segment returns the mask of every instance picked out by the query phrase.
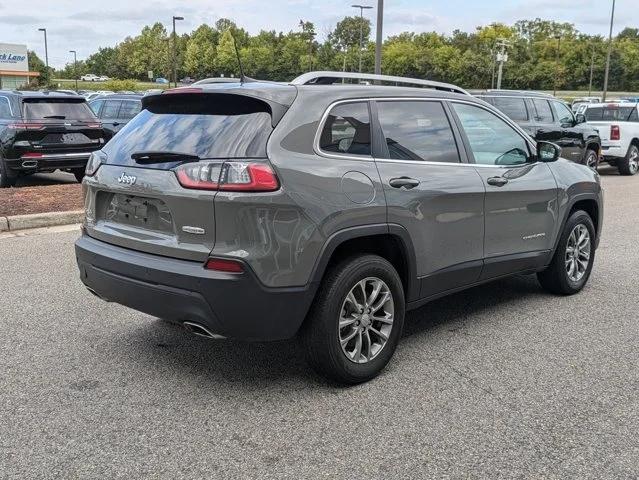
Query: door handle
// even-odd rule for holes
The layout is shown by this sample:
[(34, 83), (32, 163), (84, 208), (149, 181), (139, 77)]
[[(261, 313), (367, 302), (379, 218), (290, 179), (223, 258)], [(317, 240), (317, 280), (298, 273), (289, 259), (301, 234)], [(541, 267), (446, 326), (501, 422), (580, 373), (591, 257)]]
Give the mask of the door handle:
[(487, 183), (492, 186), (502, 187), (508, 183), (508, 179), (503, 177), (491, 177), (487, 179)]
[(400, 188), (411, 189), (419, 185), (420, 181), (412, 178), (406, 177), (395, 178), (391, 179), (389, 183), (391, 187), (396, 188)]

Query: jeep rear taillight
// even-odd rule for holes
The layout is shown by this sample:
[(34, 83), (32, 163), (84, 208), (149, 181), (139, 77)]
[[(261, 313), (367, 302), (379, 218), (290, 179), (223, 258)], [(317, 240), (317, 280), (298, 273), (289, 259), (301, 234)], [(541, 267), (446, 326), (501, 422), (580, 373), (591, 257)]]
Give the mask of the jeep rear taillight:
[(175, 170), (178, 181), (184, 188), (204, 190), (238, 191), (249, 192), (264, 192), (275, 191), (279, 189), (279, 182), (274, 172), (270, 166), (262, 163), (233, 161), (225, 162), (200, 161), (179, 166)]
[(610, 139), (613, 140), (619, 140), (621, 139), (620, 128), (618, 125), (613, 125), (611, 126), (610, 135)]

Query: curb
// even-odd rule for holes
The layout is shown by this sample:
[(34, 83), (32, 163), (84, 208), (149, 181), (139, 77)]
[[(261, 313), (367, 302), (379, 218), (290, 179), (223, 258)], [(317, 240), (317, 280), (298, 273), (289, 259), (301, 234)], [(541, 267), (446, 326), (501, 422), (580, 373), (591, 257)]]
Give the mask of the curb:
[(22, 230), (38, 228), (64, 225), (82, 223), (84, 219), (85, 214), (83, 210), (77, 211), (55, 212), (46, 213), (22, 215), (4, 217), (0, 217), (0, 232)]

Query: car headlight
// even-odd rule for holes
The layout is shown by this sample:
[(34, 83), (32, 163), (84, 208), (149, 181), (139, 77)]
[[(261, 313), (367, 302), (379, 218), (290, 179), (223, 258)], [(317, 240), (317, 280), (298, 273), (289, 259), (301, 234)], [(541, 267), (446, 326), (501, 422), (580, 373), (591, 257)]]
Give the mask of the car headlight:
[(89, 177), (94, 176), (102, 164), (107, 162), (106, 161), (107, 156), (101, 151), (97, 151), (92, 153), (87, 162), (85, 171), (85, 175)]

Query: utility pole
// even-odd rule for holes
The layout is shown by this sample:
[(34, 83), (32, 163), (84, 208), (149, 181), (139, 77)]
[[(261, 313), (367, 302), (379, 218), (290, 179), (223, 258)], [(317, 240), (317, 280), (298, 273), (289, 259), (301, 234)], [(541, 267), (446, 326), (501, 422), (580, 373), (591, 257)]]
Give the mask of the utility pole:
[(45, 56), (45, 64), (47, 68), (47, 72), (48, 70), (49, 65), (48, 58), (48, 49), (47, 36), (47, 32), (46, 28), (40, 28), (37, 30), (44, 33)]
[(495, 79), (496, 59), (496, 53), (495, 48), (492, 48), (491, 51), (492, 62), (492, 66), (491, 70), (492, 70), (491, 84), (490, 88), (493, 89), (495, 88)]
[(497, 82), (497, 86), (495, 87), (499, 90), (501, 88), (503, 76), (503, 69), (504, 63), (508, 60), (508, 56), (506, 52), (506, 48), (509, 47), (509, 42), (503, 39), (497, 39), (499, 40), (496, 45), (499, 49), (496, 59), (499, 64)]
[(365, 5), (361, 5), (357, 4), (358, 5), (352, 5), (353, 8), (360, 8), (360, 30), (359, 53), (359, 73), (363, 72), (362, 71), (362, 59), (363, 37), (363, 11), (366, 9), (372, 9), (373, 7)]
[(559, 59), (560, 53), (561, 39), (561, 35), (557, 35), (556, 37), (557, 41), (557, 45), (555, 63), (556, 63), (555, 68), (555, 72), (554, 87), (553, 96), (556, 96), (557, 91), (557, 87), (559, 75)]
[(176, 21), (184, 20), (184, 17), (178, 16), (173, 16), (172, 19), (173, 29), (172, 34), (173, 38), (172, 47), (172, 66), (173, 74), (174, 86), (177, 87), (177, 70), (176, 47)]
[(589, 93), (588, 96), (592, 96), (592, 90), (593, 78), (594, 68), (595, 50), (595, 46), (593, 42), (592, 47), (591, 63), (590, 70)]
[(78, 81), (77, 62), (77, 52), (74, 50), (70, 50), (69, 53), (73, 53), (74, 57), (74, 69), (75, 83), (75, 87), (76, 93), (78, 90)]
[(377, 15), (376, 39), (375, 62), (375, 68), (374, 73), (379, 75), (381, 72), (382, 46), (383, 24), (383, 20), (384, 0), (378, 0)]
[(609, 42), (606, 62), (605, 71), (604, 82), (604, 86), (602, 98), (602, 102), (605, 102), (607, 94), (609, 77), (610, 64), (612, 49), (612, 37), (614, 22), (615, 4), (615, 0), (613, 0), (612, 4), (612, 8), (610, 24), (609, 38)]

